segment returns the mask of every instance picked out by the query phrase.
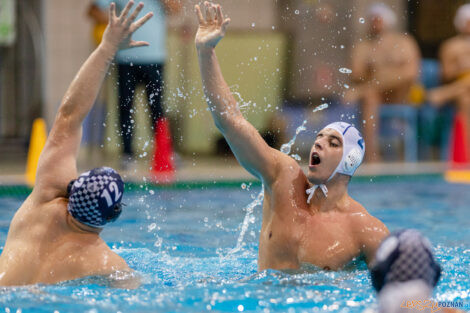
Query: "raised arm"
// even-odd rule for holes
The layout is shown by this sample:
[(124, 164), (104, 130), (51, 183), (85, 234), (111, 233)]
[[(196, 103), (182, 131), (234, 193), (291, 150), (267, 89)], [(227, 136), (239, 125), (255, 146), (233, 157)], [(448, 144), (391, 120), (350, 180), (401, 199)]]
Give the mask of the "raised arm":
[(80, 69), (65, 94), (58, 111), (44, 149), (39, 160), (35, 186), (33, 194), (39, 202), (46, 202), (60, 196), (65, 196), (67, 183), (77, 177), (76, 158), (81, 139), (81, 124), (95, 102), (98, 92), (106, 74), (109, 66), (117, 50), (147, 45), (149, 43), (132, 41), (131, 35), (151, 17), (152, 13), (146, 15), (137, 21), (134, 21), (144, 5), (141, 2), (133, 13), (128, 16), (129, 11), (133, 5), (133, 1), (129, 1), (119, 17), (115, 15), (115, 3), (111, 4), (109, 11), (109, 21), (101, 43), (85, 62)]
[(243, 116), (233, 95), (223, 77), (215, 52), (215, 47), (225, 34), (227, 26), (230, 22), (229, 18), (224, 19), (220, 5), (215, 5), (204, 2), (205, 18), (199, 6), (195, 6), (196, 13), (199, 21), (199, 27), (195, 39), (205, 97), (216, 125), (227, 141), (240, 164), (252, 174), (262, 180), (268, 187), (273, 183), (282, 161), (289, 158), (277, 150), (270, 148), (262, 138), (258, 132)]

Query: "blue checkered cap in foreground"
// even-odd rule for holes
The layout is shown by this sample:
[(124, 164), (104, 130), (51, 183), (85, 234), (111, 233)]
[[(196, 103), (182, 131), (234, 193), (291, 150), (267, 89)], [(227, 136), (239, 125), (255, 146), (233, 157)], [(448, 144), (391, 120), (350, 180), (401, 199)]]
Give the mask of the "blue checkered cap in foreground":
[(437, 284), (441, 271), (440, 267), (433, 257), (431, 245), (428, 239), (422, 236), (417, 230), (411, 229), (394, 232), (384, 240), (377, 251), (375, 260), (371, 270), (372, 283), (375, 289), (379, 292), (386, 284), (397, 282), (404, 282), (418, 279), (424, 281), (428, 286), (433, 287)]
[(99, 227), (103, 226), (107, 223), (116, 220), (121, 212), (120, 202), (121, 202), (124, 189), (124, 184), (119, 174), (111, 168), (107, 167), (99, 167), (82, 174), (74, 181), (69, 194), (69, 202), (67, 207), (70, 214), (78, 221), (86, 225), (94, 227)]

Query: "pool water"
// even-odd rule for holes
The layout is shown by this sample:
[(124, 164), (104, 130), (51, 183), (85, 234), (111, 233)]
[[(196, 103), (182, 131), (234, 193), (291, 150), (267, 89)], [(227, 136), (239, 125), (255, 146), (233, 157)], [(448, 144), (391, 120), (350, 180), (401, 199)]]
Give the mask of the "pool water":
[[(234, 312), (244, 311), (269, 312), (361, 312), (365, 309), (376, 307), (375, 293), (371, 287), (366, 265), (360, 260), (353, 262), (342, 271), (334, 272), (312, 269), (288, 273), (272, 270), (257, 272), (258, 235), (261, 224), (261, 210), (258, 205), (247, 219), (248, 227), (242, 241), (241, 249), (235, 250), (248, 205), (259, 194), (260, 186), (245, 185), (235, 188), (149, 189), (144, 188), (124, 195), (127, 206), (120, 219), (105, 229), (103, 239), (143, 277), (144, 284), (136, 290), (113, 289), (98, 279), (86, 279), (49, 286), (43, 285), (0, 289), (0, 306), (7, 312), (198, 312), (205, 311)], [(437, 258), (443, 268), (443, 275), (433, 297), (437, 300), (460, 301), (470, 305), (470, 196), (468, 185), (451, 185), (438, 178), (424, 179), (393, 179), (369, 182), (353, 181), (349, 193), (392, 230), (403, 228), (417, 228), (432, 240)], [(11, 218), (24, 199), (19, 197), (1, 197), (0, 202), (0, 243), (3, 247)]]

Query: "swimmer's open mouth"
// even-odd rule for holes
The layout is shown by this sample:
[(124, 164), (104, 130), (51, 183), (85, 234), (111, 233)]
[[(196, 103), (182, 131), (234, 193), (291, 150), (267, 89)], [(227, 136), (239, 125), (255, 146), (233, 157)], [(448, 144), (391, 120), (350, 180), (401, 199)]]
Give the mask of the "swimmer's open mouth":
[(317, 152), (313, 152), (315, 153), (312, 153), (310, 165), (317, 165), (321, 163), (321, 160), (319, 154)]

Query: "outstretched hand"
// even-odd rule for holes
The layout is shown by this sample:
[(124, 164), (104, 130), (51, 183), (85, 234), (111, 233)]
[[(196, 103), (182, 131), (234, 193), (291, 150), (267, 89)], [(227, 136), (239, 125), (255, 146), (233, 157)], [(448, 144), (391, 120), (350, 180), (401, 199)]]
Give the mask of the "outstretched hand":
[(114, 2), (110, 4), (108, 24), (103, 36), (103, 44), (108, 45), (113, 48), (118, 49), (124, 49), (149, 45), (149, 43), (144, 41), (135, 41), (131, 39), (132, 34), (144, 24), (153, 16), (152, 12), (147, 13), (145, 16), (136, 21), (134, 21), (144, 6), (142, 2), (139, 3), (132, 14), (128, 16), (128, 14), (134, 4), (134, 1), (130, 0), (122, 11), (120, 16), (116, 16), (116, 6)]
[(197, 33), (196, 32), (195, 43), (197, 48), (214, 48), (217, 44), (224, 36), (228, 25), (231, 19), (228, 18), (224, 19), (221, 6), (210, 3), (206, 1), (203, 6), (205, 10), (205, 17), (204, 17), (198, 4), (194, 7), (198, 18), (199, 25)]

